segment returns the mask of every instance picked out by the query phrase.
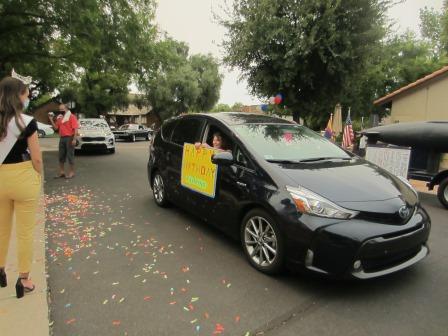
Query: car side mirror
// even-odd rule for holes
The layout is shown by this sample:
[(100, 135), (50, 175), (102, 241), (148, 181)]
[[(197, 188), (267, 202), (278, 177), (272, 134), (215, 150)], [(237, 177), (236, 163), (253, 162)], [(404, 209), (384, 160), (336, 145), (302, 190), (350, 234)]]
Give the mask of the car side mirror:
[(224, 166), (229, 166), (233, 164), (234, 163), (234, 159), (232, 153), (230, 152), (225, 151), (223, 152), (219, 152), (212, 155), (211, 160), (213, 164)]

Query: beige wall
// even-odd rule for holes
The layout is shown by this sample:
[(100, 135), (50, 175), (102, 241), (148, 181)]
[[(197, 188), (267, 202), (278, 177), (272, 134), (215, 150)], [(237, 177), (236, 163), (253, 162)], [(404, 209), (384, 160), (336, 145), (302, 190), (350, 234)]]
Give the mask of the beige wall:
[(392, 103), (391, 116), (390, 120), (392, 123), (401, 122), (421, 121), (430, 120), (448, 120), (448, 76), (445, 76), (437, 80), (431, 82), (394, 99)]

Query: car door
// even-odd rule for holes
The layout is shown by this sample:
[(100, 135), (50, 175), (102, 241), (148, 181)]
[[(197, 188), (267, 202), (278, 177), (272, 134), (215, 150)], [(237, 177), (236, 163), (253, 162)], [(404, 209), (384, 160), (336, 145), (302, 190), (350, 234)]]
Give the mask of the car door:
[(181, 173), (182, 165), (183, 147), (185, 143), (194, 143), (200, 140), (205, 122), (204, 119), (192, 117), (184, 117), (179, 120), (173, 131), (170, 144), (167, 148), (165, 155), (167, 159), (168, 165), (167, 174), (168, 172), (168, 183), (170, 183), (172, 187), (172, 198), (181, 205), (194, 206), (196, 205), (196, 193), (186, 188), (182, 187), (181, 182)]
[(216, 195), (216, 199), (210, 203), (208, 210), (211, 216), (210, 220), (213, 224), (221, 229), (230, 233), (234, 233), (236, 228), (239, 224), (239, 218), (240, 210), (253, 198), (251, 193), (257, 182), (257, 175), (253, 165), (245, 153), (239, 145), (235, 145), (232, 153), (234, 158), (234, 163), (230, 166), (220, 166), (218, 169), (218, 174)]
[(234, 232), (234, 226), (238, 224), (238, 213), (242, 206), (248, 202), (250, 198), (250, 187), (256, 177), (254, 167), (240, 145), (236, 143), (236, 139), (232, 134), (230, 130), (225, 129), (220, 125), (210, 123), (205, 129), (203, 140), (211, 142), (210, 135), (217, 131), (221, 133), (226, 138), (227, 146), (231, 150), (235, 160), (234, 164), (228, 167), (220, 166), (218, 168), (215, 197), (213, 198), (200, 194), (195, 195), (196, 207), (207, 221), (225, 231)]

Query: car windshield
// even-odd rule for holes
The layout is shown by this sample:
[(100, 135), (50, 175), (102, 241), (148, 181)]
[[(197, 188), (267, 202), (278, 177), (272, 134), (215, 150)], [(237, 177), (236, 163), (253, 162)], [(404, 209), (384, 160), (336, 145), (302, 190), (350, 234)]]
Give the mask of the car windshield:
[(350, 157), (346, 152), (323, 137), (303, 126), (290, 124), (245, 124), (233, 126), (234, 131), (261, 156), (270, 162), (308, 162), (319, 161), (329, 159), (350, 159)]
[(136, 126), (138, 125), (126, 124), (121, 126), (120, 125), (119, 130), (128, 130), (135, 129), (139, 128)]
[(101, 129), (105, 129), (109, 128), (108, 124), (105, 121), (101, 120), (80, 120), (79, 123), (80, 123), (80, 127), (85, 129), (89, 128), (90, 129), (96, 129), (100, 128)]

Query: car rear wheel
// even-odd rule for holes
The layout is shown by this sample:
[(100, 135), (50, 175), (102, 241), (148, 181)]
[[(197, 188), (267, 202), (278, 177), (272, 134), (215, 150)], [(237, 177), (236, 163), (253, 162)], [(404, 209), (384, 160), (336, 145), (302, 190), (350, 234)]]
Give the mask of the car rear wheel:
[(156, 172), (153, 179), (152, 183), (152, 187), (154, 199), (157, 205), (161, 207), (166, 207), (169, 203), (166, 197), (166, 194), (164, 181), (162, 175), (158, 172)]
[(135, 142), (136, 141), (136, 137), (134, 133), (133, 135), (131, 135), (129, 139), (130, 139), (131, 142)]
[(284, 259), (284, 242), (277, 224), (273, 218), (265, 211), (261, 209), (253, 209), (243, 219), (241, 227), (241, 241), (245, 254), (252, 266), (263, 273), (272, 274), (278, 273), (283, 269)]
[(447, 176), (439, 185), (437, 195), (439, 200), (445, 208), (448, 208), (448, 178)]

